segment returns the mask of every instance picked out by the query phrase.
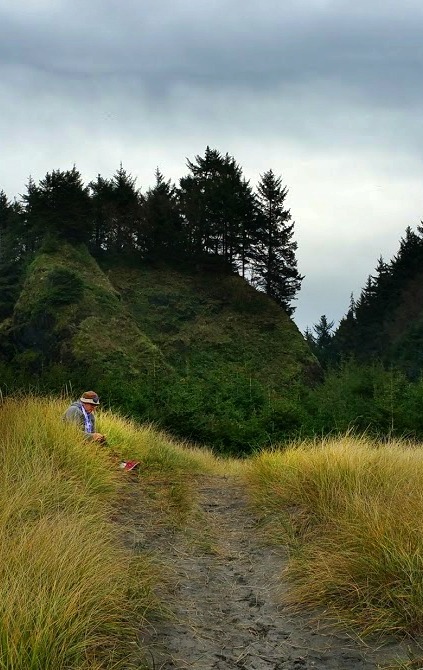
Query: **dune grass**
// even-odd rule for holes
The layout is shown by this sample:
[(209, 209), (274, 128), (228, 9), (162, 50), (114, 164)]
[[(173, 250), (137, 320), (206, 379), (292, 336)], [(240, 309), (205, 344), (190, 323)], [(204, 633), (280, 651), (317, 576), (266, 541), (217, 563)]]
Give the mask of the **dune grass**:
[(266, 522), (268, 534), (275, 541), (287, 543), (289, 550), (288, 576), (291, 584), (290, 598), (293, 605), (303, 608), (324, 608), (334, 616), (359, 628), (363, 633), (378, 632), (422, 633), (423, 629), (423, 454), (422, 449), (399, 441), (379, 446), (365, 438), (347, 438), (302, 444), (282, 451), (264, 452), (251, 460), (248, 472), (248, 480), (254, 502)]
[(141, 471), (151, 474), (196, 474), (216, 471), (218, 461), (210, 450), (193, 446), (186, 443), (174, 441), (165, 433), (159, 430), (152, 425), (140, 425), (127, 418), (115, 414), (109, 411), (103, 411), (98, 418), (98, 429), (107, 436), (107, 443), (111, 450), (117, 452), (124, 459), (136, 459), (141, 461)]
[(0, 669), (5, 670), (92, 670), (140, 667), (142, 655), (137, 646), (137, 633), (145, 615), (157, 605), (154, 593), (155, 567), (149, 564), (148, 556), (125, 550), (116, 525), (111, 521), (126, 479), (108, 453), (111, 449), (124, 458), (138, 458), (142, 464), (140, 477), (162, 479), (161, 492), (165, 493), (180, 516), (186, 514), (192, 502), (191, 490), (183, 483), (189, 473), (206, 471), (214, 466), (211, 453), (178, 447), (151, 427), (141, 428), (108, 412), (99, 417), (99, 428), (109, 436), (109, 448), (86, 442), (77, 428), (60, 420), (68, 402), (54, 398), (20, 397), (3, 399), (0, 403), (0, 592)]
[[(290, 599), (295, 608), (322, 608), (338, 620), (354, 625), (363, 633), (423, 633), (423, 452), (418, 446), (399, 442), (379, 445), (363, 437), (310, 442), (260, 453), (248, 460), (218, 459), (208, 450), (176, 442), (152, 426), (142, 426), (105, 410), (98, 415), (98, 429), (107, 435), (107, 447), (86, 442), (77, 428), (60, 421), (68, 401), (55, 398), (23, 397), (0, 399), (0, 670), (118, 670), (142, 667), (142, 652), (137, 643), (140, 625), (158, 605), (155, 589), (162, 576), (146, 552), (125, 550), (121, 525), (116, 523), (117, 511), (125, 517), (125, 495), (138, 501), (144, 515), (149, 505), (152, 523), (198, 529), (195, 479), (204, 475), (245, 476), (255, 506), (272, 541), (287, 545), (289, 553), (287, 573), (291, 584)], [(135, 481), (116, 467), (116, 459), (139, 459), (140, 470)], [(401, 667), (419, 667), (415, 660)]]

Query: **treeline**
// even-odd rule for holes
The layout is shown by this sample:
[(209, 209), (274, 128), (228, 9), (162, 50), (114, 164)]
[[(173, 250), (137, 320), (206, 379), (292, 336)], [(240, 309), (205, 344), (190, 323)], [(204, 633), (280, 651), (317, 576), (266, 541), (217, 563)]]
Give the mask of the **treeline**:
[(256, 191), (244, 177), (241, 168), (232, 156), (207, 147), (204, 156), (196, 156), (194, 161), (187, 160), (188, 174), (180, 179), (178, 187), (165, 178), (157, 168), (155, 175), (155, 184), (144, 193), (136, 187), (136, 179), (121, 166), (111, 178), (100, 176), (85, 186), (77, 167), (65, 171), (53, 170), (36, 184), (30, 177), (25, 193), (12, 203), (0, 190), (0, 285), (1, 291), (0, 318), (6, 316), (16, 296), (16, 277), (21, 263), (44, 244), (51, 244), (58, 239), (74, 243), (85, 243), (96, 258), (127, 255), (146, 262), (174, 262), (191, 267), (205, 261), (223, 271), (238, 272), (257, 288), (275, 300), (290, 314), (294, 312), (293, 302), (304, 278), (298, 272), (296, 254), (297, 244), (294, 239), (294, 224), (285, 203), (288, 190), (271, 169), (262, 175)]
[(420, 376), (423, 366), (423, 226), (418, 226), (416, 232), (407, 227), (404, 237), (400, 240), (399, 249), (389, 263), (379, 258), (374, 274), (369, 276), (357, 300), (352, 295), (346, 315), (342, 319), (334, 332), (332, 323), (324, 314), (318, 323), (306, 331), (306, 337), (312, 349), (325, 367), (332, 366), (350, 357), (363, 364), (378, 360), (387, 366), (396, 365), (412, 378)]

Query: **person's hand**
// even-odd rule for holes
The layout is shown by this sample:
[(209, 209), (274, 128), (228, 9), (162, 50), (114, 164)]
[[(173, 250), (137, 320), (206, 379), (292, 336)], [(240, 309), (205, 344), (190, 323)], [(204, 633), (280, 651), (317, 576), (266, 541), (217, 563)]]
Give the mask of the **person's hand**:
[(92, 439), (97, 442), (104, 442), (106, 438), (105, 437), (103, 434), (97, 433), (93, 433), (92, 435)]

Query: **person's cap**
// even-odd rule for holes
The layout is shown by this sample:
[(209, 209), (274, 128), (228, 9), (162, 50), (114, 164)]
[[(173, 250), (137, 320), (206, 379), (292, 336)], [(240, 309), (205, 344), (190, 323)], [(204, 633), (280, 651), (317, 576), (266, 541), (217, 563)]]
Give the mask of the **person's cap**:
[(98, 395), (93, 391), (87, 391), (81, 396), (80, 401), (83, 403), (95, 405), (99, 405), (100, 403)]

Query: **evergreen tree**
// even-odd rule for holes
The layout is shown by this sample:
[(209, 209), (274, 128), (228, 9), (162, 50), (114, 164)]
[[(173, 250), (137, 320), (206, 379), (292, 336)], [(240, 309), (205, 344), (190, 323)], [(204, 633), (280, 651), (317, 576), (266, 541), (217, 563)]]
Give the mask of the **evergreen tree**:
[(180, 195), (189, 249), (193, 255), (198, 256), (204, 253), (217, 252), (213, 241), (219, 218), (219, 199), (216, 193), (219, 186), (219, 178), (224, 169), (224, 161), (220, 153), (207, 147), (204, 158), (197, 155), (194, 162), (188, 160), (187, 165), (191, 173), (180, 180)]
[(236, 250), (235, 259), (236, 266), (242, 277), (244, 277), (249, 274), (254, 256), (254, 244), (257, 236), (258, 214), (257, 200), (248, 180), (242, 180), (240, 187), (238, 191), (239, 195), (237, 202), (237, 226), (232, 228), (235, 235), (231, 248)]
[(256, 235), (253, 264), (255, 285), (275, 300), (291, 315), (295, 311), (291, 304), (300, 288), (303, 277), (298, 273), (296, 255), (297, 243), (293, 241), (294, 223), (290, 223), (291, 219), (290, 210), (285, 208), (285, 201), (288, 191), (286, 187), (282, 187), (281, 177), (276, 177), (271, 169), (262, 175), (258, 187), (259, 220)]
[(313, 329), (311, 330), (307, 328), (305, 332), (305, 337), (314, 353), (323, 367), (326, 367), (329, 362), (333, 359), (333, 353), (332, 349), (333, 337), (332, 330), (334, 325), (334, 321), (329, 322), (326, 316), (322, 315), (318, 323), (313, 325)]
[(192, 255), (210, 254), (222, 256), (229, 266), (234, 267), (240, 264), (244, 273), (247, 262), (249, 242), (251, 238), (250, 229), (254, 224), (254, 196), (248, 182), (243, 179), (241, 169), (232, 156), (223, 155), (207, 146), (204, 158), (197, 155), (194, 162), (188, 160), (190, 174), (180, 180), (180, 195), (188, 248)]
[(304, 332), (304, 337), (307, 343), (309, 344), (310, 348), (313, 348), (315, 344), (315, 339), (312, 330), (307, 326)]
[(357, 324), (355, 315), (356, 305), (353, 294), (351, 294), (349, 308), (345, 316), (340, 321), (338, 327), (332, 337), (332, 347), (334, 354), (334, 358), (339, 361), (346, 357), (350, 357), (355, 353), (356, 347), (356, 328)]
[(142, 238), (140, 243), (147, 258), (154, 259), (175, 259), (182, 256), (185, 247), (182, 226), (182, 220), (177, 189), (170, 181), (166, 181), (157, 167), (155, 174), (156, 182), (153, 188), (148, 189), (144, 199), (143, 208), (143, 227), (141, 232)]
[(5, 192), (1, 189), (0, 194), (0, 262), (4, 262), (8, 257), (10, 260), (11, 251), (10, 247), (11, 243), (13, 219), (13, 213), (12, 206), (7, 197)]
[(22, 236), (22, 218), (21, 209), (18, 203), (11, 203), (8, 199), (4, 191), (0, 190), (0, 320), (6, 318), (11, 312), (19, 293), (20, 284), (20, 280), (22, 272), (22, 262), (24, 258), (24, 250)]
[(406, 228), (405, 235), (400, 241), (399, 251), (394, 257), (392, 264), (393, 271), (400, 280), (407, 279), (414, 276), (416, 272), (422, 270), (423, 250), (422, 229), (419, 225), (417, 234), (408, 227)]
[[(393, 360), (394, 352), (406, 331), (410, 329), (409, 320), (418, 317), (421, 312), (421, 301), (414, 294), (416, 289), (409, 290), (413, 282), (420, 285), (423, 262), (423, 246), (422, 231), (419, 227), (417, 233), (413, 231), (408, 226), (404, 236), (400, 241), (399, 250), (390, 263), (386, 263), (380, 256), (374, 274), (369, 276), (359, 298), (341, 322), (334, 336), (334, 348), (340, 358), (352, 354), (360, 361), (365, 362), (378, 359), (386, 364)], [(400, 347), (400, 354), (404, 360), (411, 357)], [(414, 334), (408, 339), (415, 344), (420, 336)]]
[(42, 221), (38, 211), (40, 208), (38, 205), (39, 196), (38, 195), (38, 189), (32, 177), (30, 176), (26, 185), (27, 193), (21, 196), (22, 218), (21, 242), (23, 254), (33, 253), (38, 246), (46, 233), (46, 229), (43, 229)]
[(314, 334), (314, 340), (317, 347), (323, 351), (327, 351), (331, 344), (332, 338), (332, 330), (334, 325), (334, 321), (329, 322), (326, 316), (322, 315), (319, 322), (313, 326)]
[(142, 223), (142, 206), (143, 198), (139, 189), (136, 188), (136, 179), (124, 169), (122, 164), (111, 179), (112, 189), (111, 214), (109, 234), (109, 247), (116, 252), (133, 250), (138, 247), (137, 242), (141, 235)]
[(92, 232), (92, 238), (90, 242), (90, 246), (93, 252), (97, 255), (106, 251), (111, 242), (112, 218), (113, 186), (111, 180), (103, 178), (99, 173), (97, 179), (90, 182), (89, 187), (91, 196), (93, 221)]
[(54, 170), (38, 183), (37, 187), (31, 178), (27, 186), (27, 192), (23, 197), (27, 224), (34, 246), (47, 235), (64, 239), (72, 243), (87, 242), (91, 236), (91, 214), (90, 209), (91, 205), (88, 190), (83, 184), (80, 174), (75, 166), (70, 170), (64, 171)]
[(136, 179), (123, 168), (122, 163), (111, 179), (106, 179), (98, 175), (97, 180), (89, 183), (93, 206), (93, 233), (91, 242), (96, 253), (105, 252), (111, 253), (142, 251), (140, 242), (143, 227), (142, 210), (143, 198), (140, 191), (136, 187)]

